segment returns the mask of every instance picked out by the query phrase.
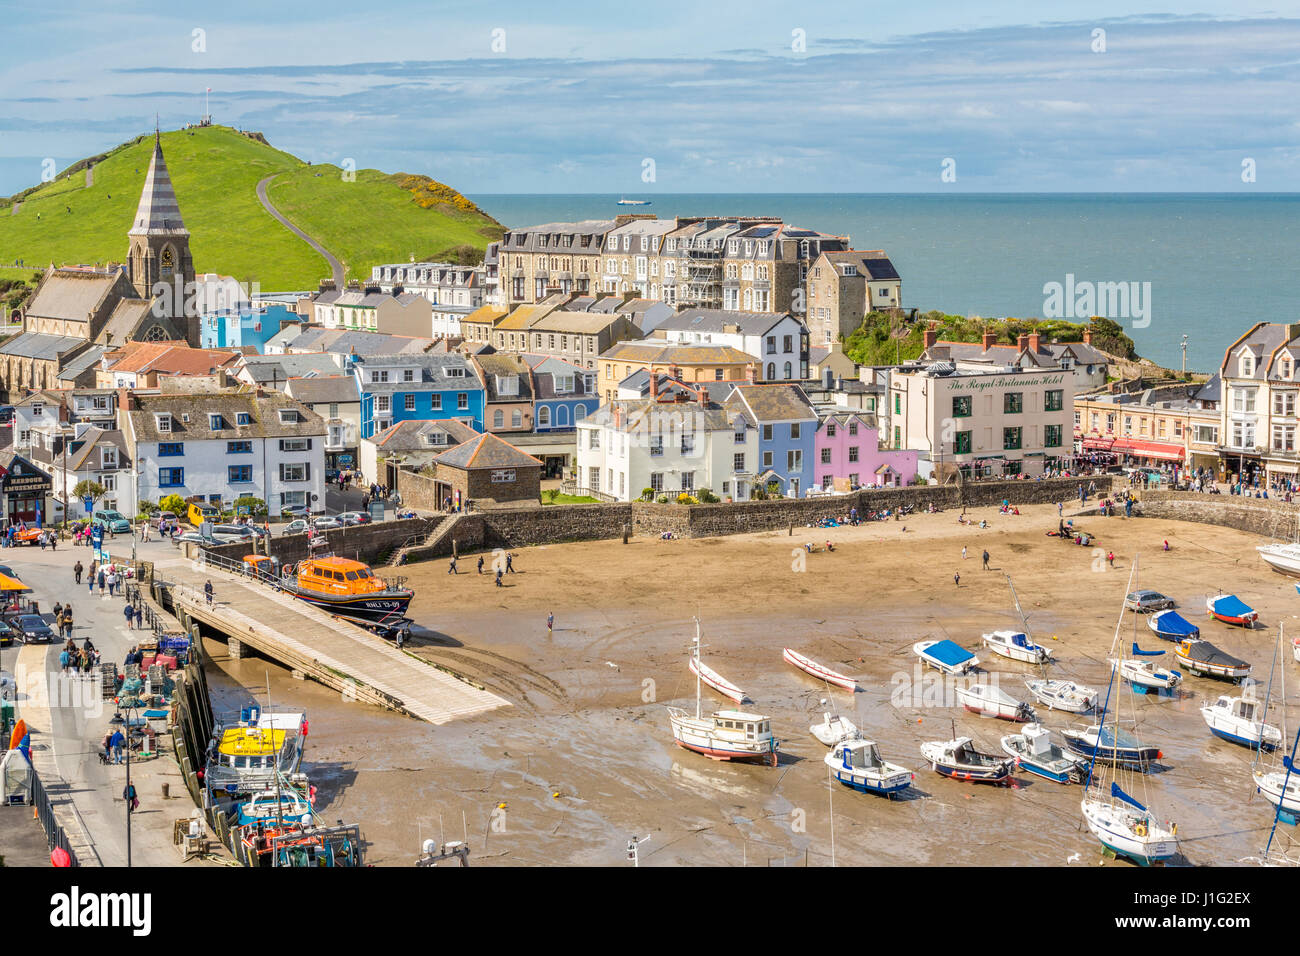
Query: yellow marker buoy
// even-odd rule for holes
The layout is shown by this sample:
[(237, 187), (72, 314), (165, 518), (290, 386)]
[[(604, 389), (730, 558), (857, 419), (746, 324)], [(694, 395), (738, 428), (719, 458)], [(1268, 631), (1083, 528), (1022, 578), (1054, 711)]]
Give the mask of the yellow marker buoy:
[(499, 809), (506, 809), (506, 804), (507, 803), (503, 802), (497, 805), (498, 810)]
[(558, 798), (561, 794), (557, 791), (552, 794), (553, 798)]

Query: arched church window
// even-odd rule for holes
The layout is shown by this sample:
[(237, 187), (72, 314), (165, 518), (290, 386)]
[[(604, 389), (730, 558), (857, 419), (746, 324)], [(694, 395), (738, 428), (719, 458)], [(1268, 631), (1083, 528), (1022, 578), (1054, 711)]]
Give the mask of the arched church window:
[(154, 325), (149, 330), (144, 337), (145, 341), (161, 341), (169, 339), (167, 334), (159, 325)]

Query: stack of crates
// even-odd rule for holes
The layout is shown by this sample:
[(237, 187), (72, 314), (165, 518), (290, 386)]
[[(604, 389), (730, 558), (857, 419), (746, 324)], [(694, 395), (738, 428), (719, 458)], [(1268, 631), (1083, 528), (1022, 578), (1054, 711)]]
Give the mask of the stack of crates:
[(114, 699), (117, 695), (117, 668), (114, 662), (101, 662), (100, 666), (101, 678), (101, 693), (102, 699)]

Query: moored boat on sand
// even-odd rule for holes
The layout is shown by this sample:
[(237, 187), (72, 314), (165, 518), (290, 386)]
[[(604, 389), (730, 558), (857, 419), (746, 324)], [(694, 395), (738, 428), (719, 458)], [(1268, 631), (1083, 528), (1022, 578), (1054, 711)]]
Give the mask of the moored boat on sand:
[(973, 683), (955, 688), (957, 700), (966, 710), (979, 714), (1017, 722), (1031, 721), (1037, 719), (1033, 708), (992, 684), (986, 683)]
[(912, 785), (915, 775), (908, 769), (882, 760), (875, 741), (861, 739), (840, 741), (824, 759), (834, 777), (842, 784), (858, 792), (876, 794), (890, 797)]
[(847, 718), (841, 715), (825, 712), (821, 723), (812, 725), (809, 729), (811, 734), (825, 746), (832, 747), (841, 741), (859, 739), (861, 734), (857, 727)]
[(1066, 753), (1062, 748), (1051, 741), (1049, 731), (1035, 723), (1025, 725), (1021, 734), (1003, 736), (1000, 741), (1004, 752), (1014, 758), (1021, 769), (1061, 784), (1080, 783), (1086, 779), (1088, 765), (1082, 758)]
[(1218, 595), (1207, 598), (1206, 606), (1208, 615), (1224, 623), (1245, 627), (1253, 627), (1258, 619), (1258, 613), (1234, 595)]
[(952, 675), (962, 675), (979, 666), (979, 660), (975, 655), (949, 639), (916, 642), (913, 646), (913, 652), (928, 666)]
[(979, 750), (969, 737), (960, 737), (947, 741), (930, 741), (920, 745), (920, 751), (936, 773), (958, 780), (1001, 785), (1009, 782), (1015, 765), (1013, 759)]
[(1185, 619), (1174, 610), (1163, 610), (1150, 615), (1147, 619), (1148, 627), (1158, 636), (1164, 639), (1178, 641), (1199, 638), (1199, 628)]
[(984, 634), (982, 638), (984, 645), (997, 654), (1006, 658), (1026, 663), (1041, 664), (1049, 660), (1052, 655), (1049, 649), (1033, 642), (1026, 633), (1019, 631), (999, 630)]
[(1255, 749), (1272, 750), (1282, 743), (1282, 734), (1280, 729), (1264, 722), (1262, 702), (1245, 697), (1220, 696), (1215, 702), (1200, 708), (1203, 717), (1212, 733), (1225, 740)]
[(1074, 713), (1085, 713), (1097, 706), (1098, 692), (1094, 689), (1070, 680), (1058, 679), (1036, 679), (1025, 682), (1035, 699), (1050, 709)]
[(1069, 750), (1085, 758), (1145, 771), (1164, 756), (1159, 749), (1139, 741), (1134, 734), (1118, 726), (1093, 724), (1089, 726), (1069, 728), (1061, 732)]
[(852, 678), (834, 671), (789, 648), (783, 648), (783, 659), (793, 666), (816, 678), (849, 691), (855, 691), (857, 687), (856, 680)]
[(1196, 676), (1207, 677), (1238, 682), (1250, 674), (1251, 664), (1221, 650), (1211, 643), (1203, 640), (1186, 640), (1181, 642), (1176, 652), (1176, 659), (1179, 665)]

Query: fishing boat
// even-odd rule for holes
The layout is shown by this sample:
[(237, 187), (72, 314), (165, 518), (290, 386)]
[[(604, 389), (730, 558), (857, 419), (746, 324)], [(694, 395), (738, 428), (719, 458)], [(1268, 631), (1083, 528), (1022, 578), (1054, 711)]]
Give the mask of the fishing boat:
[(1126, 729), (1099, 724), (1070, 728), (1062, 731), (1062, 736), (1069, 750), (1087, 759), (1096, 759), (1134, 769), (1145, 771), (1164, 756), (1158, 748), (1144, 744), (1132, 733)]
[(688, 664), (689, 669), (704, 683), (725, 696), (741, 704), (746, 703), (750, 700), (741, 689), (710, 668), (697, 658), (692, 657)]
[(267, 822), (293, 821), (311, 824), (314, 812), (310, 801), (294, 790), (287, 788), (266, 789), (253, 795), (247, 800), (235, 804), (233, 808), (237, 815), (239, 825), (246, 825), (260, 821)]
[(950, 640), (936, 640), (916, 642), (913, 646), (913, 652), (925, 663), (931, 667), (949, 674), (963, 675), (978, 666), (979, 660), (975, 655)]
[(303, 601), (324, 611), (368, 625), (380, 625), (402, 621), (414, 594), (400, 579), (394, 585), (374, 575), (369, 566), (361, 562), (334, 556), (318, 556), (286, 566), (278, 583), (280, 588)]
[(889, 797), (911, 786), (915, 778), (914, 773), (906, 768), (886, 762), (881, 758), (876, 742), (862, 739), (840, 741), (824, 758), (834, 777), (842, 784), (858, 792), (881, 795)]
[(1158, 636), (1164, 639), (1178, 641), (1199, 638), (1199, 628), (1189, 622), (1174, 610), (1163, 610), (1150, 615), (1147, 619), (1148, 627)]
[(999, 630), (983, 635), (983, 643), (995, 653), (1010, 659), (1027, 663), (1041, 664), (1049, 660), (1053, 654), (1049, 649), (1035, 643), (1022, 631)]
[(827, 712), (823, 716), (823, 721), (810, 727), (810, 733), (820, 742), (826, 746), (831, 747), (842, 741), (862, 738), (861, 734), (857, 727), (849, 720), (841, 715)]
[(784, 648), (783, 653), (783, 659), (793, 666), (818, 679), (850, 691), (856, 691), (857, 685), (856, 680), (834, 671), (789, 648)]
[(1094, 689), (1066, 679), (1036, 679), (1025, 682), (1034, 698), (1052, 710), (1056, 710), (1074, 713), (1085, 713), (1094, 708), (1098, 699), (1098, 692)]
[[(1119, 707), (1110, 709), (1111, 693), (1116, 688), (1119, 669), (1115, 661), (1126, 608), (1122, 606), (1111, 648), (1112, 665), (1105, 701), (1098, 724), (1072, 738), (1070, 733), (1064, 734), (1068, 747), (1078, 753), (1075, 747), (1084, 746), (1083, 755), (1090, 758), (1089, 772), (1080, 806), (1085, 823), (1107, 851), (1144, 866), (1162, 863), (1174, 857), (1178, 851), (1176, 823), (1158, 820), (1154, 812), (1125, 791), (1119, 781), (1131, 774), (1130, 767), (1121, 758), (1125, 748), (1134, 747), (1119, 726)], [(1132, 591), (1136, 583), (1138, 562), (1135, 556), (1127, 591)], [(1147, 756), (1137, 744), (1134, 756), (1141, 758)], [(1114, 713), (1114, 722), (1107, 726), (1109, 713)]]
[(1300, 541), (1289, 543), (1276, 543), (1258, 546), (1256, 549), (1260, 556), (1273, 570), (1283, 574), (1295, 577), (1300, 577)]
[(776, 765), (779, 743), (772, 733), (768, 716), (724, 709), (705, 717), (701, 711), (701, 689), (705, 673), (712, 673), (699, 659), (701, 646), (699, 624), (697, 618), (695, 639), (691, 649), (691, 671), (697, 675), (696, 709), (693, 717), (684, 709), (672, 706), (667, 707), (675, 743), (679, 746), (718, 760), (757, 760)]
[(1177, 664), (1197, 676), (1235, 681), (1239, 681), (1248, 676), (1251, 669), (1250, 664), (1219, 649), (1210, 642), (1202, 640), (1183, 640), (1176, 651)]
[(1206, 604), (1208, 615), (1224, 623), (1246, 627), (1253, 627), (1258, 619), (1258, 613), (1247, 605), (1234, 595), (1219, 595), (1207, 598)]
[(299, 770), (308, 729), (306, 715), (300, 712), (263, 713), (258, 707), (248, 707), (233, 715), (218, 718), (215, 722), (204, 771), (204, 784), (216, 797), (259, 792), (275, 784), (278, 774), (289, 778)]
[(364, 866), (364, 846), (359, 827), (353, 824), (322, 826), (287, 820), (281, 821), (255, 821), (237, 829), (241, 858), (251, 867), (326, 868)]
[(1001, 738), (1001, 746), (1006, 753), (1015, 759), (1021, 769), (1061, 784), (1080, 783), (1087, 777), (1087, 763), (1081, 758), (1067, 753), (1058, 745), (1052, 742), (1048, 731), (1035, 722), (1025, 725), (1021, 734), (1008, 735)]
[(955, 690), (957, 699), (968, 711), (982, 715), (1018, 722), (1032, 721), (1037, 719), (1033, 708), (992, 684), (986, 683), (973, 683), (966, 686), (958, 686)]
[(1133, 657), (1111, 662), (1118, 665), (1120, 677), (1136, 687), (1159, 690), (1172, 690), (1181, 683), (1183, 675), (1177, 671), (1157, 666), (1154, 661), (1143, 659), (1163, 655), (1166, 651), (1143, 651), (1135, 641), (1131, 648)]
[(979, 750), (968, 736), (946, 741), (930, 741), (920, 745), (920, 751), (935, 772), (952, 779), (1000, 785), (1009, 783), (1016, 763), (1010, 758)]
[(1212, 733), (1222, 739), (1254, 749), (1261, 748), (1272, 750), (1282, 743), (1282, 733), (1278, 728), (1264, 722), (1261, 702), (1245, 697), (1220, 696), (1214, 703), (1200, 708), (1201, 713)]

